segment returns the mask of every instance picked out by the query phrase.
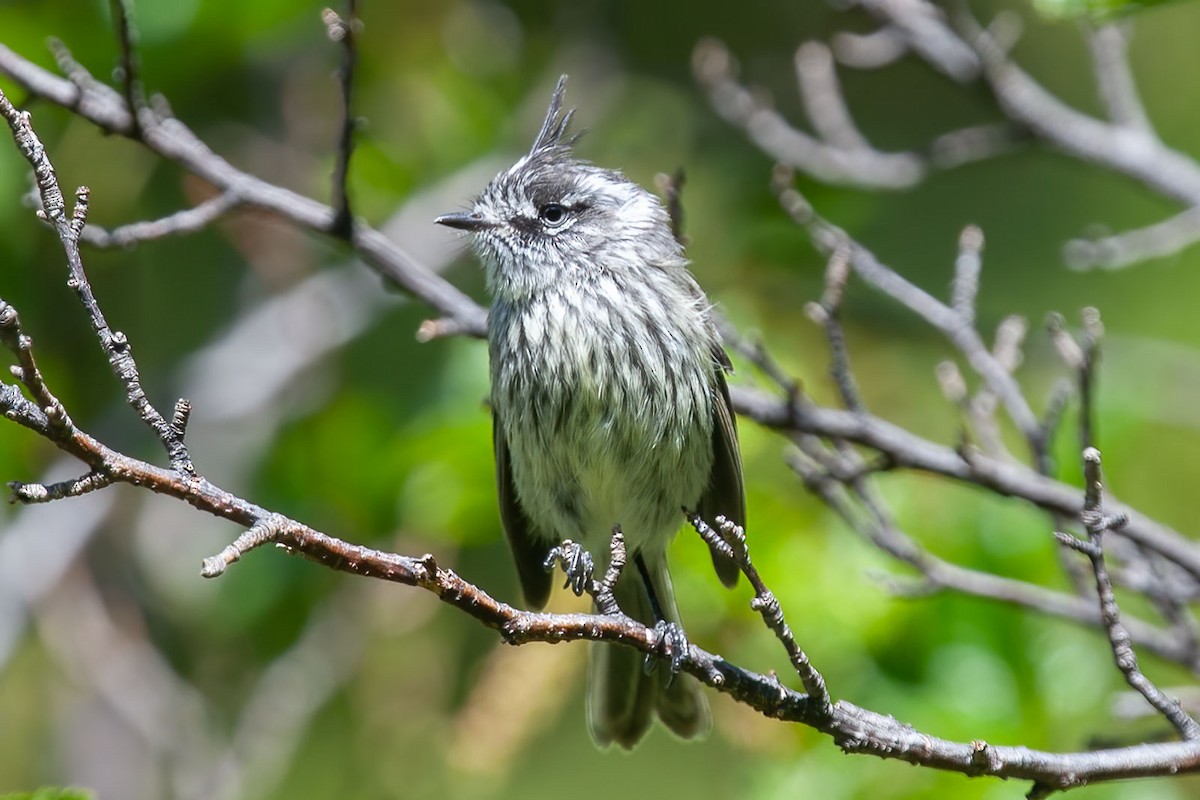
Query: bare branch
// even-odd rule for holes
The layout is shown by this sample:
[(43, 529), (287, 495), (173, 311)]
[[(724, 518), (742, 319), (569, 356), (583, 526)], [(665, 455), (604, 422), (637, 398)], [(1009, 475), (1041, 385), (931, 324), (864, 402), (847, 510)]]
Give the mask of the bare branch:
[(750, 558), (744, 529), (723, 517), (717, 517), (715, 530), (700, 516), (685, 510), (685, 514), (696, 531), (709, 546), (735, 562), (747, 578), (755, 592), (751, 607), (760, 613), (765, 623), (783, 645), (794, 668), (801, 679), (811, 703), (816, 703), (815, 713), (820, 717), (832, 714), (832, 705), (823, 676), (811, 663), (807, 655), (797, 643), (791, 630), (785, 620), (782, 609), (775, 595), (770, 591)]
[(144, 90), (140, 77), (140, 60), (137, 53), (138, 37), (136, 28), (132, 20), (133, 10), (131, 0), (110, 0), (110, 9), (113, 16), (117, 35), (121, 58), (119, 75), (126, 107), (130, 112), (133, 129), (131, 133), (132, 138), (139, 138), (140, 134), (139, 114), (146, 105)]
[[(798, 402), (802, 394), (802, 388), (798, 381), (794, 378), (773, 358), (760, 337), (753, 338), (743, 335), (723, 316), (716, 314), (715, 319), (724, 346), (731, 351), (745, 358), (752, 364), (769, 380), (781, 389), (790, 402)], [(815, 303), (805, 307), (807, 313)]]
[(825, 289), (820, 303), (810, 303), (805, 308), (807, 315), (822, 328), (826, 335), (831, 354), (831, 373), (843, 403), (848, 410), (855, 412), (865, 411), (859, 390), (849, 363), (849, 354), (844, 332), (839, 317), (841, 303), (850, 274), (849, 251), (847, 247), (832, 251), (827, 264)]
[(1104, 559), (1103, 544), (1104, 532), (1121, 528), (1127, 520), (1120, 514), (1107, 514), (1103, 507), (1103, 490), (1100, 452), (1090, 446), (1083, 451), (1085, 486), (1085, 503), (1081, 514), (1088, 536), (1087, 540), (1081, 540), (1064, 533), (1056, 533), (1056, 538), (1062, 543), (1085, 554), (1092, 563), (1101, 615), (1117, 666), (1128, 684), (1173, 725), (1185, 740), (1194, 741), (1200, 738), (1200, 725), (1184, 711), (1178, 700), (1166, 696), (1140, 670), (1137, 657), (1132, 647), (1129, 632), (1121, 621), (1121, 614)]
[[(1041, 420), (1032, 412), (1012, 374), (1021, 360), (1021, 332), (1002, 325), (990, 350), (974, 326), (982, 241), (963, 233), (951, 301), (943, 303), (898, 275), (844, 233), (819, 217), (781, 175), (776, 185), (781, 203), (830, 257), (825, 296), (809, 310), (827, 332), (845, 412), (812, 406), (759, 346), (748, 352), (785, 391), (784, 399), (733, 386), (737, 408), (791, 436), (818, 467), (804, 466), (806, 479), (859, 519), (882, 549), (914, 565), (933, 588), (977, 585), (972, 591), (1104, 626), (1125, 677), (1190, 740), (1173, 745), (1142, 745), (1094, 753), (1057, 754), (935, 739), (892, 719), (844, 702), (832, 704), (821, 676), (798, 645), (775, 598), (748, 559), (742, 530), (725, 524), (712, 536), (736, 555), (756, 592), (755, 607), (783, 644), (808, 694), (786, 688), (776, 678), (743, 670), (691, 644), (677, 656), (683, 670), (769, 716), (805, 723), (829, 735), (848, 752), (863, 752), (943, 769), (1032, 780), (1031, 797), (1100, 780), (1200, 770), (1196, 724), (1140, 674), (1129, 643), (1135, 641), (1197, 669), (1195, 641), (1178, 641), (1146, 622), (1120, 621), (1099, 537), (1126, 524), (1122, 513), (1102, 510), (1098, 473), (1082, 495), (1089, 540), (1067, 542), (1092, 558), (1102, 605), (1082, 611), (1077, 598), (938, 562), (898, 529), (871, 480), (876, 470), (904, 467), (934, 472), (1023, 498), (1057, 514), (1078, 513), (1081, 492), (1007, 460), (978, 454), (969, 445), (953, 450), (922, 439), (871, 415), (862, 407), (837, 313), (851, 271), (941, 330), (984, 382), (969, 411), (982, 422), (993, 422), (996, 397), (1031, 444), (1039, 470), (1045, 471), (1045, 443), (1062, 408), (1059, 402)], [(655, 657), (670, 649), (658, 632), (621, 614), (610, 589), (626, 557), (619, 531), (614, 535), (610, 574), (592, 585), (601, 614), (532, 614), (501, 604), (428, 556), (413, 558), (355, 546), (258, 507), (196, 475), (182, 443), (191, 406), (180, 400), (168, 423), (146, 399), (124, 336), (109, 329), (87, 281), (77, 252), (87, 213), (87, 191), (81, 189), (69, 218), (51, 166), (28, 124), (0, 95), (6, 115), (36, 174), (42, 204), (65, 246), (75, 288), (134, 408), (158, 432), (172, 458), (169, 471), (115, 452), (42, 408), (52, 396), (37, 372), (27, 340), (9, 335), (21, 379), (36, 402), (23, 399), (17, 386), (0, 385), (0, 408), (92, 467), (85, 478), (39, 487), (46, 494), (120, 482), (142, 485), (249, 528), (232, 546), (204, 562), (205, 573), (215, 577), (253, 548), (272, 542), (333, 569), (419, 586), (498, 631), (509, 642), (615, 641)], [(59, 47), (67, 82), (41, 72), (0, 46), (0, 68), (37, 96), (49, 97), (110, 131), (141, 138), (149, 149), (212, 183), (232, 203), (269, 209), (304, 227), (344, 239), (377, 268), (443, 315), (421, 327), (422, 337), (484, 332), (486, 316), (474, 302), (408, 257), (372, 228), (351, 224), (344, 176), (351, 156), (350, 79), (354, 49), (344, 75), (345, 118), (332, 208), (285, 191), (232, 168), (170, 114), (161, 98), (145, 108), (97, 83)], [(800, 49), (796, 64), (820, 141), (793, 129), (766, 104), (736, 82), (728, 53), (716, 44), (697, 50), (697, 71), (708, 78), (710, 92), (764, 149), (774, 145), (809, 166), (870, 185), (903, 161), (919, 179), (928, 167), (924, 156), (875, 152), (854, 126), (837, 86), (831, 57), (822, 44)], [(941, 58), (949, 75), (968, 74), (954, 59), (956, 36), (933, 6), (920, 0), (863, 0), (861, 4), (883, 17), (911, 50), (932, 61)], [(1143, 551), (1137, 567), (1174, 563), (1190, 573), (1181, 579), (1189, 587), (1200, 577), (1200, 553), (1177, 533), (1133, 512), (1121, 534)], [(1085, 317), (1085, 341), (1078, 348), (1083, 403), (1088, 407), (1099, 320)], [(976, 71), (984, 63), (995, 85), (996, 63), (1007, 64), (1005, 36), (995, 30), (979, 34), (995, 62), (966, 48)], [(1182, 592), (1169, 591), (1163, 613), (1189, 616), (1181, 602)], [(882, 466), (872, 466), (852, 444), (874, 449)], [(1086, 416), (1083, 439), (1090, 443), (1093, 423)], [(26, 489), (25, 501), (37, 500), (38, 489)], [(192, 223), (170, 223), (182, 231)]]
[[(1023, 748), (986, 747), (993, 756), (981, 764), (980, 745), (958, 744), (917, 732), (893, 719), (841, 701), (830, 707), (784, 687), (776, 679), (741, 669), (691, 644), (680, 660), (682, 669), (708, 685), (772, 717), (811, 725), (832, 737), (847, 752), (867, 753), (972, 775), (985, 774), (1054, 783), (1062, 788), (1113, 779), (1200, 770), (1200, 751), (1193, 745), (1139, 745), (1118, 750), (1071, 754), (1044, 753)], [(336, 570), (421, 587), (497, 631), (511, 644), (581, 640), (619, 642), (656, 658), (661, 645), (656, 631), (623, 615), (552, 614), (524, 612), (497, 601), (436, 562), (432, 555), (412, 558), (352, 545), (290, 520), (279, 518), (268, 538), (309, 559)], [(270, 518), (269, 513), (210, 485), (202, 478), (172, 484), (160, 469), (128, 458), (119, 479), (182, 497), (195, 507), (229, 519), (252, 519), (252, 523)]]
[(867, 34), (860, 34), (848, 32), (838, 32), (832, 39), (831, 48), (837, 61), (849, 67), (865, 70), (879, 69), (893, 64), (908, 52), (907, 40), (903, 33), (891, 26), (885, 26)]
[(215, 578), (223, 574), (228, 566), (239, 560), (250, 551), (271, 542), (279, 541), (286, 533), (286, 528), (293, 523), (278, 515), (271, 515), (263, 519), (258, 520), (218, 555), (204, 560), (200, 575), (206, 578)]
[(338, 71), (341, 91), (342, 107), (341, 123), (337, 151), (337, 161), (333, 176), (333, 206), (337, 211), (330, 230), (332, 235), (348, 240), (352, 237), (353, 218), (347, 187), (350, 160), (353, 152), (353, 138), (356, 126), (352, 105), (352, 97), (354, 74), (357, 62), (357, 36), (362, 25), (357, 13), (357, 0), (347, 0), (346, 19), (341, 18), (332, 8), (323, 9), (322, 18), (331, 41), (342, 43), (343, 61)]
[(1038, 444), (1037, 459), (1038, 470), (1041, 474), (1049, 476), (1051, 471), (1049, 460), (1049, 449), (1068, 403), (1075, 393), (1075, 386), (1069, 379), (1061, 378), (1053, 385), (1045, 405), (1037, 439)]
[(792, 185), (790, 171), (777, 167), (773, 182), (782, 207), (792, 216), (796, 223), (807, 230), (816, 248), (827, 254), (843, 247), (848, 249), (850, 263), (856, 275), (915, 313), (946, 336), (1001, 399), (1010, 417), (1026, 438), (1033, 436), (1039, 427), (1036, 418), (1011, 375), (987, 348), (977, 331), (954, 310), (878, 261), (872, 253), (849, 237), (845, 232), (822, 219)]
[(1184, 203), (1188, 210), (1166, 222), (1124, 235), (1069, 242), (1063, 255), (1074, 268), (1119, 268), (1142, 260), (1174, 253), (1200, 239), (1194, 208), (1200, 206), (1200, 165), (1187, 155), (1166, 145), (1153, 130), (1137, 92), (1126, 52), (1131, 25), (1127, 21), (1107, 24), (1086, 31), (1093, 71), (1108, 119), (1098, 119), (1071, 108), (1040, 85), (1008, 57), (1022, 23), (1014, 13), (1001, 12), (984, 28), (964, 5), (955, 7), (950, 21), (943, 10), (929, 0), (851, 0), (879, 20), (882, 27), (868, 35), (840, 33), (833, 38), (833, 51), (843, 63), (870, 69), (888, 64), (909, 52), (958, 83), (983, 81), (1005, 119), (939, 134), (928, 146), (907, 153), (887, 154), (876, 152), (853, 124), (832, 70), (829, 51), (820, 44), (805, 44), (797, 54), (797, 71), (810, 122), (821, 137), (815, 139), (793, 128), (759, 96), (738, 84), (733, 58), (718, 41), (703, 41), (694, 54), (694, 70), (719, 114), (745, 131), (749, 139), (772, 158), (825, 182), (877, 189), (907, 188), (926, 179), (932, 170), (946, 170), (1009, 153), (1029, 141), (1040, 141), (1072, 157), (1138, 180), (1154, 191)]
[(113, 476), (93, 471), (79, 478), (50, 484), (10, 482), (9, 485), (13, 492), (15, 501), (28, 504), (49, 502), (69, 497), (77, 497), (106, 487), (115, 482)]
[(1173, 255), (1200, 241), (1200, 207), (1193, 207), (1155, 224), (1113, 235), (1089, 239), (1081, 238), (1071, 240), (1064, 245), (1063, 257), (1069, 267), (1079, 270), (1099, 269), (1116, 270), (1148, 260)]
[(1005, 122), (971, 126), (941, 134), (933, 139), (927, 148), (930, 165), (940, 170), (948, 170), (1016, 152), (1032, 138), (1024, 127)]
[(848, 151), (870, 149), (870, 145), (854, 124), (838, 81), (833, 55), (827, 46), (817, 41), (809, 41), (800, 46), (795, 53), (794, 62), (802, 99), (808, 117), (819, 136), (834, 147)]
[[(999, 421), (996, 417), (997, 395), (991, 386), (984, 384), (962, 404), (973, 429), (988, 453), (997, 457), (1007, 456), (1008, 452), (1001, 435)], [(1001, 321), (994, 336), (991, 351), (999, 365), (1011, 375), (1015, 373), (1023, 359), (1022, 346), (1028, 326), (1023, 317), (1011, 315)], [(1028, 441), (1036, 462), (1042, 449), (1042, 426), (1039, 425), (1038, 433)]]
[(978, 75), (980, 67), (978, 57), (950, 28), (941, 9), (926, 0), (856, 0), (860, 6), (905, 37), (908, 47), (932, 66), (957, 82), (964, 83), (974, 80)]
[(979, 288), (979, 279), (982, 266), (981, 254), (984, 244), (983, 230), (971, 224), (965, 228), (960, 236), (958, 257), (955, 262), (955, 269), (952, 289), (951, 306), (965, 325), (975, 326), (975, 303)]
[(86, 225), (80, 235), (82, 242), (101, 249), (129, 247), (139, 243), (175, 236), (191, 234), (202, 230), (242, 204), (234, 193), (224, 192), (204, 201), (193, 208), (181, 210), (163, 218), (124, 225), (109, 231), (93, 224)]
[[(817, 469), (794, 450), (786, 455), (788, 463), (812, 490), (853, 529), (883, 552), (916, 569), (921, 576), (919, 591), (903, 590), (894, 581), (884, 582), (892, 591), (911, 596), (949, 590), (1026, 608), (1087, 626), (1096, 626), (1100, 621), (1100, 615), (1094, 601), (1014, 579), (999, 576), (950, 563), (930, 553), (896, 525), (879, 503), (855, 505), (847, 484), (854, 480), (854, 475), (831, 474), (825, 469)], [(1134, 642), (1159, 656), (1174, 662), (1186, 665), (1194, 672), (1200, 671), (1200, 662), (1178, 637), (1140, 619), (1129, 619), (1125, 622)], [(854, 465), (846, 465), (852, 472)]]
[[(891, 465), (939, 475), (982, 487), (1003, 496), (1017, 497), (1047, 511), (1074, 517), (1082, 505), (1082, 493), (1077, 489), (1044, 476), (1026, 466), (976, 453), (969, 461), (953, 448), (931, 442), (879, 417), (817, 406), (802, 401), (788, 402), (762, 391), (742, 386), (730, 386), (731, 396), (738, 411), (765, 426), (783, 431), (808, 433), (827, 438), (842, 439), (871, 448), (886, 457)], [(1110, 501), (1109, 508), (1128, 516), (1129, 522), (1120, 534), (1147, 547), (1182, 568), (1194, 579), (1200, 579), (1200, 555), (1193, 542), (1171, 528), (1126, 505)]]
[(142, 388), (136, 363), (125, 335), (111, 328), (100, 309), (84, 270), (79, 250), (80, 235), (86, 223), (89, 194), (87, 187), (80, 187), (76, 193), (76, 204), (70, 218), (65, 215), (65, 203), (52, 165), (44, 148), (30, 125), (28, 114), (17, 111), (0, 91), (0, 113), (7, 121), (19, 148), (36, 174), (42, 203), (42, 215), (53, 224), (65, 251), (70, 275), (67, 284), (76, 294), (88, 313), (93, 328), (115, 374), (125, 387), (128, 402), (158, 437), (175, 468), (187, 469), (191, 462), (184, 441), (174, 433), (169, 424), (149, 401)]
[[(25, 386), (36, 405), (40, 417), (53, 431), (56, 436), (65, 437), (70, 435), (73, 424), (63, 405), (47, 386), (34, 357), (32, 339), (22, 331), (18, 311), (0, 298), (0, 343), (16, 356), (18, 364), (10, 368), (13, 374)], [(14, 387), (5, 387), (12, 389), (13, 400), (21, 399)]]
[[(219, 191), (236, 195), (246, 206), (271, 211), (304, 228), (331, 235), (337, 211), (328, 206), (238, 170), (207, 147), (191, 130), (170, 114), (161, 98), (142, 114), (142, 143), (151, 151), (216, 186)], [(460, 320), (462, 331), (481, 337), (486, 329), (486, 312), (474, 300), (411, 258), (381, 232), (364, 224), (357, 224), (350, 243), (357, 254), (383, 277), (445, 315)], [(24, 59), (0, 43), (0, 72), (29, 92), (73, 111), (106, 131), (132, 137), (132, 121), (119, 94), (85, 75), (76, 77), (76, 81), (59, 78)]]
[(1087, 308), (1082, 311), (1083, 331), (1078, 341), (1066, 327), (1065, 321), (1060, 314), (1050, 314), (1047, 320), (1047, 326), (1056, 348), (1065, 364), (1076, 373), (1080, 400), (1080, 447), (1085, 450), (1093, 447), (1095, 443), (1094, 402), (1094, 392), (1095, 374), (1100, 352), (1099, 347), (1103, 334), (1103, 329), (1098, 310), (1094, 308)]
[(684, 168), (680, 167), (671, 175), (660, 173), (655, 176), (656, 185), (666, 201), (673, 236), (677, 242), (686, 247), (688, 243), (688, 238), (684, 231), (684, 209), (682, 201), (682, 192), (686, 179)]
[[(727, 120), (742, 129), (757, 146), (777, 160), (802, 170), (818, 179), (834, 183), (874, 188), (895, 189), (910, 187), (923, 179), (924, 167), (919, 157), (909, 153), (884, 153), (868, 147), (848, 149), (819, 140), (790, 126), (783, 117), (736, 81), (733, 59), (722, 43), (709, 38), (698, 45), (693, 56), (694, 73), (708, 92), (714, 109)], [(845, 126), (831, 124), (831, 128), (845, 134)], [(831, 105), (826, 96), (824, 106)]]
[[(1190, 742), (1168, 745), (1138, 745), (1116, 750), (1056, 755), (1022, 748), (954, 743), (921, 733), (893, 719), (839, 700), (831, 709), (789, 689), (770, 677), (744, 670), (692, 644), (681, 660), (682, 669), (706, 684), (776, 719), (805, 723), (831, 736), (846, 752), (865, 753), (973, 775), (984, 774), (1052, 783), (1062, 789), (1107, 780), (1157, 774), (1173, 774), (1200, 770), (1200, 749)], [(556, 614), (524, 612), (499, 602), (436, 563), (431, 555), (415, 559), (354, 546), (299, 525), (285, 529), (279, 541), (291, 550), (332, 568), (421, 587), (497, 631), (511, 644), (584, 640), (623, 643), (651, 656), (659, 656), (656, 631), (623, 615)], [(992, 755), (982, 765), (978, 752), (982, 746)]]
[(1008, 58), (1002, 44), (964, 12), (958, 19), (964, 40), (971, 43), (983, 64), (985, 78), (1002, 110), (1012, 120), (1026, 127), (1039, 137), (1072, 156), (1133, 178), (1166, 196), (1190, 206), (1200, 205), (1200, 164), (1168, 146), (1145, 130), (1106, 123), (1071, 108), (1050, 94)]
[(1090, 31), (1086, 38), (1091, 54), (1100, 96), (1106, 107), (1111, 120), (1118, 125), (1133, 128), (1152, 135), (1153, 129), (1140, 99), (1128, 60), (1127, 49), (1129, 28), (1125, 23), (1106, 23)]

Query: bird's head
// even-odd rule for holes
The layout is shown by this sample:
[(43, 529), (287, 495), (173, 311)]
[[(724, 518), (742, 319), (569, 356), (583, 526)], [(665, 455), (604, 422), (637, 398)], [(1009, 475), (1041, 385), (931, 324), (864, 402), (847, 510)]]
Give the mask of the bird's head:
[(617, 171), (602, 169), (576, 157), (573, 148), (577, 135), (567, 134), (574, 110), (562, 111), (566, 80), (565, 74), (558, 82), (543, 123), (530, 151), (489, 183), (467, 211), (443, 215), (435, 222), (468, 232), (487, 269), (488, 285), (494, 297), (515, 301), (563, 282), (577, 283), (605, 270), (618, 277), (629, 270), (684, 264), (682, 250), (673, 237), (667, 212), (656, 197)]

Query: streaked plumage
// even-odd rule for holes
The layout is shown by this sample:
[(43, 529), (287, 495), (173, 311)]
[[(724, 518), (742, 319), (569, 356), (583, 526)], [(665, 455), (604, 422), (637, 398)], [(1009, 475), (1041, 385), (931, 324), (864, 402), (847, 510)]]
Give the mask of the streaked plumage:
[[(744, 504), (738, 443), (724, 376), (727, 365), (705, 296), (688, 271), (682, 249), (672, 234), (667, 213), (657, 198), (619, 173), (576, 159), (567, 130), (573, 112), (562, 113), (565, 75), (555, 91), (545, 121), (529, 153), (487, 185), (469, 212), (441, 217), (438, 222), (469, 230), (486, 269), (492, 299), (489, 333), (495, 456), (502, 521), (517, 564), (526, 600), (537, 609), (546, 603), (553, 578), (541, 565), (549, 548), (566, 538), (582, 543), (599, 561), (605, 559), (613, 525), (620, 524), (632, 554), (640, 553), (667, 621), (679, 622), (666, 563), (666, 546), (682, 522), (681, 507), (695, 508), (710, 519), (721, 513), (743, 524)], [(594, 646), (588, 721), (596, 741), (632, 747), (646, 731), (655, 712), (671, 730), (686, 738), (704, 733), (710, 725), (707, 703), (697, 682), (684, 675), (669, 683), (666, 668), (646, 676), (637, 652), (614, 646)], [(632, 562), (616, 586), (616, 597), (623, 611), (652, 626), (655, 622), (647, 589)], [(718, 574), (728, 586), (737, 580), (736, 568), (714, 556)]]

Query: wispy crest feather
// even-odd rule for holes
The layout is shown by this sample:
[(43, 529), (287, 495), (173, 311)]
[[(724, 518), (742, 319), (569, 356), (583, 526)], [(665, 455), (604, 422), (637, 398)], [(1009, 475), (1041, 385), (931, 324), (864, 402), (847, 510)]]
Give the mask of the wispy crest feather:
[(564, 73), (559, 79), (550, 101), (545, 118), (528, 155), (532, 156), (549, 149), (572, 146), (578, 137), (578, 133), (566, 138), (567, 133), (576, 109), (562, 110), (568, 76)]

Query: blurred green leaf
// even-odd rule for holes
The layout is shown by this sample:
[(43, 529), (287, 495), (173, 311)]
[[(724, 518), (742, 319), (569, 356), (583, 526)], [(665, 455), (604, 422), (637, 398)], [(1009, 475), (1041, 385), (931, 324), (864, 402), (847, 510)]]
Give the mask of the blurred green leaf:
[(4, 794), (0, 794), (0, 800), (95, 800), (95, 795), (89, 790), (78, 788), (66, 788), (42, 787), (30, 792), (20, 792)]
[(1096, 21), (1106, 21), (1118, 17), (1132, 15), (1152, 8), (1171, 4), (1180, 0), (1033, 0), (1034, 7), (1047, 18), (1071, 18), (1086, 17)]

